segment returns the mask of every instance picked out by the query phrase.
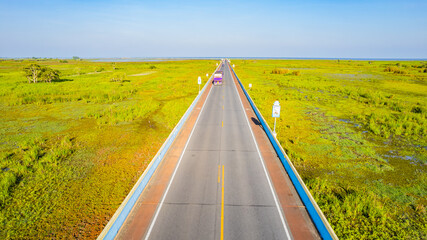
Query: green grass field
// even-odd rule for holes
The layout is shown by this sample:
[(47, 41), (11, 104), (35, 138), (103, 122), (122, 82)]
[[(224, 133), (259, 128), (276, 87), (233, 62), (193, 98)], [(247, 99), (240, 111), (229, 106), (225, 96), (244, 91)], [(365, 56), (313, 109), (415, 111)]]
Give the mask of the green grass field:
[(271, 117), (272, 106), (275, 100), (279, 100), (281, 105), (281, 116), (277, 123), (278, 138), (340, 239), (427, 239), (427, 225), (426, 205), (427, 185), (427, 120), (427, 61), (371, 61), (331, 60), (233, 60), (232, 64), (236, 65), (235, 70), (245, 87), (252, 83), (252, 89), (248, 92), (271, 127), (274, 121)]
[[(113, 63), (66, 60), (0, 60), (0, 239), (82, 238), (96, 238), (197, 94), (197, 76), (204, 76), (215, 69), (215, 61), (174, 61), (138, 63)], [(249, 93), (272, 127), (271, 108), (274, 101), (279, 100), (283, 109), (277, 126), (278, 138), (290, 157), (339, 237), (343, 239), (426, 239), (427, 145), (426, 107), (427, 85), (426, 61), (400, 61), (266, 60), (232, 60), (237, 74), (245, 85), (254, 84)], [(28, 83), (21, 68), (32, 62), (61, 71), (61, 80), (50, 83)], [(119, 81), (110, 81), (117, 76), (126, 76)]]
[[(201, 75), (206, 82), (206, 73), (211, 74), (214, 70), (216, 61), (175, 61), (128, 63), (111, 63), (65, 60), (0, 60), (0, 239), (46, 239), (96, 238), (121, 203), (169, 134), (198, 93), (197, 77)], [(23, 74), (22, 68), (32, 62), (61, 71), (61, 80), (50, 83), (29, 83)], [(126, 76), (119, 81), (110, 81), (116, 75)]]

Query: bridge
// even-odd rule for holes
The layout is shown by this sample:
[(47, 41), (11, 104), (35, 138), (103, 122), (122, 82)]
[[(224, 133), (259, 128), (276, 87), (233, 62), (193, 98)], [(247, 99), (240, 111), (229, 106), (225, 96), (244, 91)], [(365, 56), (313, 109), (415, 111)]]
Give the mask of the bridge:
[(146, 170), (98, 238), (99, 239), (298, 239), (336, 239), (334, 232), (311, 196), (289, 159), (272, 134), (261, 115), (240, 82), (227, 60), (223, 60), (216, 69), (224, 72), (222, 86), (213, 86), (209, 80)]

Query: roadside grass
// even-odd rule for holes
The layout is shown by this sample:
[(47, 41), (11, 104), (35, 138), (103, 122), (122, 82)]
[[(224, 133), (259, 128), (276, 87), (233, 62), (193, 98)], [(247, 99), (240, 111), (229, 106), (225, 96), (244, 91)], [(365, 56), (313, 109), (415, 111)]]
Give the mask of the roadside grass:
[[(427, 75), (423, 70), (426, 65), (425, 61), (364, 61), (342, 60), (234, 60), (235, 70), (245, 87), (251, 82), (252, 88), (249, 93), (271, 127), (274, 121), (271, 117), (271, 108), (274, 101), (279, 100), (281, 105), (281, 116), (277, 121), (276, 131), (279, 141), (290, 157), (295, 166), (340, 239), (425, 239), (427, 230), (426, 197), (427, 124), (426, 119)], [(298, 70), (299, 74), (282, 73), (277, 69)]]
[[(198, 93), (197, 77), (206, 75), (214, 70), (216, 61), (168, 61), (152, 63), (137, 62), (104, 63), (83, 61), (50, 59), (35, 62), (62, 72), (61, 80), (50, 83), (29, 84), (23, 75), (21, 68), (34, 61), (24, 60), (7, 60), (0, 63), (0, 239), (88, 238), (96, 238), (128, 193), (185, 111)], [(125, 74), (126, 78), (112, 83), (111, 79), (117, 72)]]

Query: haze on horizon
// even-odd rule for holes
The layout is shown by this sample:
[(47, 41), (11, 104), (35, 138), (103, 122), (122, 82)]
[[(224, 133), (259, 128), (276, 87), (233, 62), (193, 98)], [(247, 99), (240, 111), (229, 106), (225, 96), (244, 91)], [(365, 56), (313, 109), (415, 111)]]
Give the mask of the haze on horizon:
[(313, 0), (259, 1), (220, 1), (201, 3), (197, 1), (192, 1), (78, 0), (37, 1), (27, 0), (8, 1), (0, 0), (0, 57), (57, 57), (62, 58), (77, 56), (85, 58), (98, 57), (214, 57), (218, 56), (245, 57), (381, 58), (427, 58), (427, 1), (363, 0), (359, 1), (337, 0), (317, 1)]

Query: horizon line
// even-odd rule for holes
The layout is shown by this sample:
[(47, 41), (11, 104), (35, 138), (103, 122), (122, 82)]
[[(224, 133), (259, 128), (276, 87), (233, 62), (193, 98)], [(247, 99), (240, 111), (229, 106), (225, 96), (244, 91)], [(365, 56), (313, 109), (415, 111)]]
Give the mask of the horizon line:
[[(78, 57), (78, 59), (89, 60), (106, 60), (110, 59), (113, 60), (118, 59), (116, 60), (139, 59), (148, 59), (146, 60), (153, 59), (220, 59), (224, 58), (235, 59), (259, 59), (292, 60), (404, 60), (408, 61), (413, 60), (417, 60), (426, 61), (427, 58), (398, 57), (392, 58), (394, 57), (234, 57), (214, 56), (209, 57)], [(9, 60), (20, 59), (18, 60), (27, 59), (31, 60), (42, 59), (73, 59), (73, 57), (0, 57), (0, 59), (5, 59)]]

